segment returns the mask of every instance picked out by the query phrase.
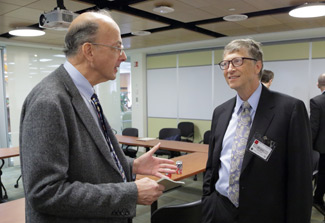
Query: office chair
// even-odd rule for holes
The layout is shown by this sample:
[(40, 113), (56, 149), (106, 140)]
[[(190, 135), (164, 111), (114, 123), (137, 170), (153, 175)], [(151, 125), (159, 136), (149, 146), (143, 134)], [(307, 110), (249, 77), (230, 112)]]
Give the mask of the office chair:
[(169, 206), (165, 206), (158, 209), (152, 214), (151, 219), (151, 223), (177, 223), (181, 222), (188, 223), (200, 223), (201, 221), (201, 200), (200, 200), (193, 202), (184, 204)]
[(19, 180), (21, 179), (22, 175), (20, 175), (16, 181), (16, 185), (15, 183), (14, 187), (17, 188), (19, 187)]
[[(159, 132), (159, 139), (169, 140), (180, 141), (181, 139), (181, 130), (177, 128), (162, 128)], [(166, 155), (170, 158), (177, 157), (175, 156), (180, 156), (180, 152), (171, 151), (158, 149), (155, 153), (157, 155), (155, 156), (162, 155)]]
[[(122, 143), (122, 149), (125, 155), (126, 155), (132, 158), (136, 158), (136, 155), (138, 151), (138, 146), (136, 149), (132, 149), (134, 148), (128, 145), (123, 145)], [(122, 135), (127, 136), (133, 136), (138, 137), (138, 129), (136, 128), (126, 128), (122, 131)]]
[(181, 141), (189, 142), (193, 142), (194, 140), (194, 124), (191, 122), (180, 122), (177, 127), (177, 128), (181, 130)]
[(198, 143), (208, 144), (209, 144), (209, 143), (211, 132), (212, 131), (208, 130), (204, 133), (203, 140), (202, 140)]
[[(7, 192), (5, 187), (1, 181), (0, 183), (0, 188), (1, 192), (0, 195), (1, 193), (0, 199), (0, 203), (1, 203), (8, 199)], [(0, 169), (0, 178), (2, 174), (2, 167), (4, 166), (5, 162), (3, 159), (1, 159), (2, 163)], [(3, 190), (3, 194), (2, 192)]]

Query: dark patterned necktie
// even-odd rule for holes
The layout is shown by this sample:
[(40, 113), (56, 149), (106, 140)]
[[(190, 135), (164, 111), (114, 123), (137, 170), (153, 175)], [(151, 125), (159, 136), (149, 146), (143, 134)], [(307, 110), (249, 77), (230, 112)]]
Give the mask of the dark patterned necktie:
[(251, 118), (250, 113), (251, 105), (245, 100), (242, 105), (242, 110), (239, 117), (232, 148), (229, 181), (229, 187), (228, 192), (229, 198), (233, 204), (237, 207), (239, 206), (239, 181), (241, 170), (244, 155), (250, 130)]
[(100, 122), (102, 130), (104, 134), (106, 140), (109, 146), (111, 154), (122, 176), (124, 182), (128, 181), (126, 179), (125, 173), (121, 164), (116, 154), (110, 139), (108, 135), (107, 127), (104, 120), (103, 111), (98, 99), (97, 95), (94, 93), (91, 98), (91, 100), (95, 108), (98, 118), (98, 119)]

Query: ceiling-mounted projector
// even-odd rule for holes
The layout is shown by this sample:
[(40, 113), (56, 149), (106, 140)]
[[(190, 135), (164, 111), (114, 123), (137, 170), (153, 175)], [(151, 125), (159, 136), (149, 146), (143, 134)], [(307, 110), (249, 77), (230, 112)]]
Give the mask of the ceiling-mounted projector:
[(57, 8), (51, 11), (40, 15), (39, 22), (39, 27), (48, 29), (63, 30), (67, 30), (72, 21), (76, 18), (79, 14), (63, 9)]

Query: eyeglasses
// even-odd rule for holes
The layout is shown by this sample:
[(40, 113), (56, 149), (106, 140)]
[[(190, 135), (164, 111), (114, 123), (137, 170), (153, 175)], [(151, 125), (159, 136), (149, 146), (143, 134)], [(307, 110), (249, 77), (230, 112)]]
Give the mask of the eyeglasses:
[(124, 51), (124, 47), (122, 44), (121, 47), (112, 46), (104, 44), (96, 43), (92, 43), (90, 44), (95, 45), (107, 47), (118, 50), (119, 52), (119, 54), (121, 57)]
[(230, 60), (224, 60), (222, 61), (218, 64), (222, 70), (228, 69), (229, 67), (230, 61), (234, 67), (238, 67), (242, 65), (245, 58), (247, 60), (252, 60), (257, 61), (257, 60), (253, 58), (241, 57), (237, 57)]

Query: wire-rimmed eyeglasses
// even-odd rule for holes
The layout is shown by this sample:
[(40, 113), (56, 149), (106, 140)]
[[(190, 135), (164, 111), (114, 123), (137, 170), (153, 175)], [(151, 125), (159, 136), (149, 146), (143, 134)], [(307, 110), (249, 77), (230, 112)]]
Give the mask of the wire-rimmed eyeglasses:
[(238, 67), (242, 65), (244, 60), (246, 59), (248, 60), (252, 60), (257, 61), (257, 60), (253, 58), (243, 57), (237, 57), (230, 60), (224, 60), (222, 61), (218, 64), (222, 70), (228, 69), (229, 67), (230, 61), (234, 67)]
[(121, 47), (113, 46), (105, 44), (96, 43), (92, 43), (90, 44), (95, 45), (107, 47), (118, 50), (119, 52), (119, 54), (121, 57), (124, 51), (124, 47), (122, 44)]

